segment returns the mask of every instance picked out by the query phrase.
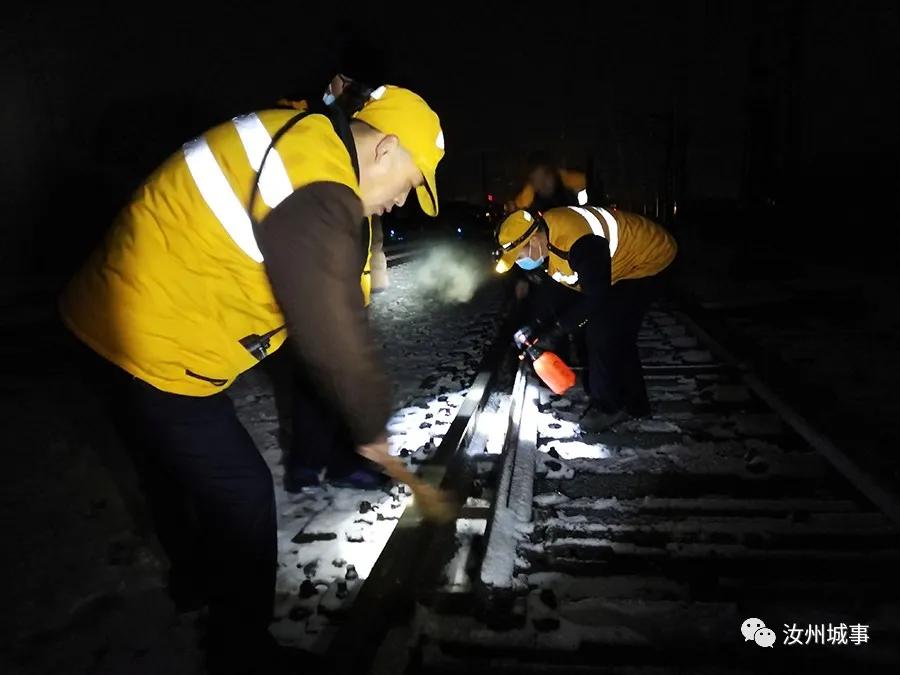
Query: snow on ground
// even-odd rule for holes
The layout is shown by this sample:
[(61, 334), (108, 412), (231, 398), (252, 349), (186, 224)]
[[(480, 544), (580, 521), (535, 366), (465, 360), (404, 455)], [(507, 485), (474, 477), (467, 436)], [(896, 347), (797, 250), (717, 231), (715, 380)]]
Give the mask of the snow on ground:
[[(279, 561), (275, 622), (271, 630), (281, 642), (314, 650), (324, 650), (333, 632), (329, 618), (347, 607), (372, 568), (409, 499), (404, 486), (394, 486), (388, 491), (364, 491), (325, 485), (292, 495), (282, 489), (284, 471), (275, 396), (270, 379), (262, 372), (251, 372), (232, 388), (239, 416), (257, 443), (275, 478), (279, 529), (278, 533)], [(426, 261), (409, 263), (390, 269), (391, 287), (375, 297), (371, 310), (372, 323), (382, 347), (395, 390), (395, 412), (388, 424), (389, 443), (392, 453), (409, 458), (414, 463), (428, 457), (440, 443), (465, 396), (486, 348), (493, 340), (504, 296), (499, 285), (488, 284), (468, 303), (443, 301), (431, 285), (422, 283)], [(494, 452), (499, 452), (493, 425), (485, 418), (484, 443)], [(494, 413), (499, 420), (505, 416), (502, 399), (494, 402)]]

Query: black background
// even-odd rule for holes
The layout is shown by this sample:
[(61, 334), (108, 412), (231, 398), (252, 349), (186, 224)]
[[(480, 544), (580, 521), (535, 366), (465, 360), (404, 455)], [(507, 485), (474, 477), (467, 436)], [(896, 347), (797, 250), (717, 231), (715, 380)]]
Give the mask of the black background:
[(507, 199), (521, 184), (524, 159), (533, 148), (549, 149), (569, 166), (595, 171), (612, 202), (671, 221), (671, 207), (678, 202), (680, 229), (695, 228), (701, 236), (742, 247), (749, 231), (772, 230), (788, 256), (833, 255), (834, 238), (852, 234), (857, 263), (885, 254), (881, 246), (860, 244), (893, 229), (898, 211), (895, 184), (900, 96), (896, 72), (900, 12), (891, 2), (606, 2), (358, 4), (352, 3), (262, 2), (212, 5), (88, 2), (22, 4), (6, 9), (0, 35), (3, 90), (0, 178), (4, 232), (0, 268), (9, 278), (64, 278), (95, 242), (138, 181), (184, 141), (232, 115), (268, 105), (287, 91), (320, 91), (336, 67), (338, 36), (349, 20), (358, 32), (386, 48), (396, 81), (421, 93), (441, 115), (449, 149), (438, 176), (442, 200), (483, 200), (487, 191)]

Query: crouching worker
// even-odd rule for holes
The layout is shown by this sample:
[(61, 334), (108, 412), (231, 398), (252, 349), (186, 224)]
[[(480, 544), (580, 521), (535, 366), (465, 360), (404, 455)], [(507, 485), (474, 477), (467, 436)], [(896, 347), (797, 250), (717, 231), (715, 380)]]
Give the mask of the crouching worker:
[(585, 174), (579, 171), (561, 168), (546, 152), (538, 151), (531, 154), (528, 160), (527, 182), (517, 196), (505, 205), (508, 214), (518, 209), (527, 209), (533, 213), (543, 212), (552, 208), (573, 205), (584, 205), (588, 203), (587, 178)]
[(225, 390), (242, 374), (288, 340), (309, 377), (339, 413), (360, 453), (384, 466), (392, 466), (384, 431), (392, 407), (388, 381), (367, 328), (359, 279), (365, 254), (363, 218), (403, 204), (413, 189), (427, 215), (438, 213), (434, 174), (445, 149), (438, 117), (413, 91), (381, 85), (352, 119), (329, 111), (322, 114), (284, 110), (265, 110), (234, 118), (187, 143), (146, 180), (117, 219), (107, 238), (68, 285), (60, 301), (62, 318), (76, 337), (95, 353), (96, 377), (107, 379), (114, 422), (136, 458), (157, 531), (171, 563), (170, 587), (177, 604), (209, 604), (208, 670), (213, 673), (268, 673), (280, 657), (267, 630), (272, 615), (276, 570), (276, 517), (272, 474), (241, 422)]
[(496, 269), (502, 273), (517, 265), (554, 281), (570, 292), (555, 293), (557, 307), (550, 309), (553, 315), (543, 329), (527, 328), (546, 345), (584, 325), (587, 356), (586, 388), (591, 404), (581, 421), (582, 431), (590, 433), (602, 431), (630, 417), (645, 417), (650, 411), (637, 345), (637, 338), (643, 317), (657, 292), (656, 277), (671, 264), (678, 249), (673, 238), (663, 227), (639, 215), (587, 206), (553, 208), (536, 217), (526, 210), (515, 211), (499, 226), (497, 238), (499, 260)]

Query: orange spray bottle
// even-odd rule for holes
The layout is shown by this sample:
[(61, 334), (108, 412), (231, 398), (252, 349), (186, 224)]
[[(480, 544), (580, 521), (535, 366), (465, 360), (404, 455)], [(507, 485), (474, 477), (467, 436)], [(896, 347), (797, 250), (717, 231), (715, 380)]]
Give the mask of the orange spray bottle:
[(514, 341), (520, 349), (524, 348), (524, 353), (520, 358), (526, 355), (531, 359), (535, 372), (548, 387), (556, 394), (560, 395), (564, 393), (575, 384), (576, 377), (574, 373), (559, 356), (552, 352), (544, 350), (536, 345), (538, 340), (531, 335), (530, 331), (522, 329), (515, 333)]

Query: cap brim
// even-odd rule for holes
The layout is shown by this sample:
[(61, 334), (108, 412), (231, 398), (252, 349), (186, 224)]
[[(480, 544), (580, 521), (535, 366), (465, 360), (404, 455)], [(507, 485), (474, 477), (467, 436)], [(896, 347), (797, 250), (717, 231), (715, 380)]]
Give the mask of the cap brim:
[(421, 208), (428, 216), (435, 217), (438, 213), (438, 200), (436, 188), (435, 171), (430, 171), (422, 170), (425, 181), (424, 185), (417, 186), (416, 191), (417, 197)]
[(527, 242), (525, 242), (514, 248), (504, 252), (501, 256), (495, 269), (500, 273), (504, 273), (510, 270), (515, 265), (522, 250)]

